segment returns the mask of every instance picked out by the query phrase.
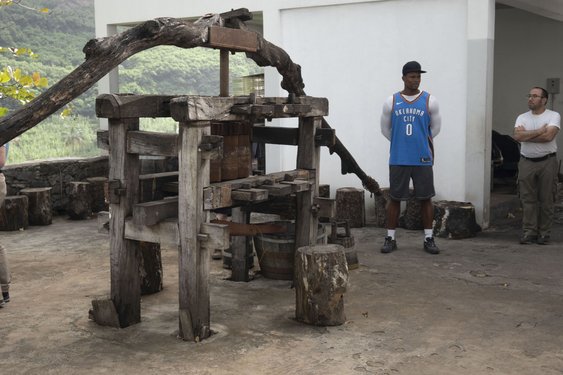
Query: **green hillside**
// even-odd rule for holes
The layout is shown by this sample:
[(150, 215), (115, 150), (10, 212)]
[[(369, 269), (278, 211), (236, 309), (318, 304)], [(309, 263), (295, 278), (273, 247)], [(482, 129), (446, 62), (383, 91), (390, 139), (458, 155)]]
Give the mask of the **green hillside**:
[[(84, 59), (83, 46), (95, 36), (93, 0), (25, 0), (21, 3), (36, 8), (49, 7), (50, 13), (44, 14), (14, 5), (0, 7), (0, 47), (31, 48), (38, 58), (16, 57), (7, 53), (0, 53), (0, 70), (6, 67), (19, 68), (26, 73), (38, 72), (49, 80), (49, 86), (55, 83), (82, 63)], [(185, 50), (174, 47), (158, 47), (137, 54), (122, 64), (119, 69), (120, 91), (137, 94), (189, 94), (216, 95), (219, 91), (219, 52), (200, 48)], [(98, 126), (94, 110), (97, 88), (93, 87), (71, 103), (72, 117), (61, 120), (57, 114), (11, 142), (9, 163), (54, 157), (95, 155), (99, 153), (95, 145), (95, 132)], [(231, 79), (261, 72), (260, 68), (242, 54), (231, 55)], [(13, 110), (22, 104), (0, 97), (1, 105)], [(153, 129), (163, 127), (170, 130), (170, 123), (162, 125), (158, 120), (149, 124)]]

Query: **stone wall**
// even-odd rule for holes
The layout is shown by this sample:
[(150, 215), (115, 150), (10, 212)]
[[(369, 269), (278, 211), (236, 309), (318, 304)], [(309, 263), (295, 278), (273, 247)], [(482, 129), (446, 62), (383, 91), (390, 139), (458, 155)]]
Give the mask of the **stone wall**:
[(108, 155), (91, 158), (70, 158), (38, 161), (19, 164), (6, 165), (3, 170), (8, 188), (8, 195), (18, 195), (19, 191), (24, 188), (37, 187), (52, 187), (51, 193), (53, 212), (60, 214), (64, 212), (68, 203), (67, 186), (70, 181), (85, 181), (90, 177), (107, 177), (109, 169), (108, 160)]

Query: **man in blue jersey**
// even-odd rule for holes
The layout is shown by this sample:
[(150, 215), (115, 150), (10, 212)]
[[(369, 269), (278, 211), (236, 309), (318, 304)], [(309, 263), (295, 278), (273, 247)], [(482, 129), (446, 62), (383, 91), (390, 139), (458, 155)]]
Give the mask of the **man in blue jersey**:
[(431, 198), (435, 195), (433, 176), (433, 163), (434, 159), (433, 144), (433, 138), (440, 132), (441, 120), (438, 103), (435, 97), (424, 91), (419, 90), (422, 73), (426, 73), (417, 61), (410, 61), (405, 64), (402, 70), (403, 90), (389, 97), (384, 103), (381, 119), (381, 132), (390, 142), (389, 176), (390, 190), (390, 200), (387, 207), (387, 235), (381, 249), (381, 253), (389, 253), (397, 248), (395, 233), (399, 218), (401, 201), (409, 199), (409, 184), (413, 182), (415, 198), (420, 200), (422, 220), (424, 228), (424, 238), (423, 247), (425, 251), (431, 254), (439, 254), (440, 250), (436, 245), (433, 236), (433, 223), (434, 211)]

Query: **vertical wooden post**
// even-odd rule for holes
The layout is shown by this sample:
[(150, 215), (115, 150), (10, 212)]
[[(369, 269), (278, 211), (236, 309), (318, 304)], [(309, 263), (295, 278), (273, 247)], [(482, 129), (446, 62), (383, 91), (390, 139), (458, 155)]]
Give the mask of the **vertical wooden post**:
[[(231, 251), (232, 257), (231, 266), (232, 272), (231, 281), (242, 281), (246, 282), (249, 281), (248, 270), (249, 272), (249, 257), (248, 255), (249, 237), (245, 236), (235, 236), (232, 240)], [(248, 224), (250, 217), (250, 212), (245, 210), (244, 212), (240, 207), (233, 207), (231, 217), (233, 222)]]
[(180, 241), (179, 258), (179, 335), (183, 340), (199, 341), (206, 338), (210, 335), (210, 310), (209, 277), (210, 258), (209, 249), (201, 245), (200, 231), (201, 225), (206, 220), (203, 208), (203, 188), (209, 184), (209, 160), (202, 159), (199, 148), (203, 135), (210, 133), (210, 122), (204, 121), (180, 122), (179, 172), (178, 209), (178, 220)]
[(221, 49), (220, 52), (220, 97), (229, 97), (229, 51)]
[(297, 169), (310, 169), (310, 178), (312, 185), (309, 190), (297, 194), (296, 233), (295, 245), (297, 250), (300, 247), (314, 245), (316, 241), (318, 229), (318, 220), (312, 209), (314, 202), (314, 198), (318, 196), (319, 173), (320, 157), (320, 148), (315, 146), (314, 136), (315, 134), (315, 129), (321, 127), (322, 117), (308, 117), (299, 119), (299, 134), (297, 158)]
[(140, 302), (141, 296), (139, 270), (139, 242), (124, 239), (125, 218), (131, 215), (133, 205), (138, 202), (138, 193), (139, 157), (135, 154), (128, 154), (126, 150), (128, 130), (139, 130), (139, 121), (137, 117), (133, 119), (109, 119), (109, 142), (111, 146), (109, 156), (110, 167), (109, 172), (111, 202), (110, 236), (111, 298), (118, 314), (120, 327), (125, 327), (140, 322)]

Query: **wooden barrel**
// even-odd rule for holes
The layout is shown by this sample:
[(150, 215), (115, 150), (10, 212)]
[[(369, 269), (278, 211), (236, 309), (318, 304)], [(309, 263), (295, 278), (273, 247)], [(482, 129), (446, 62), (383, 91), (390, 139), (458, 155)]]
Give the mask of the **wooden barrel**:
[[(261, 274), (268, 278), (282, 280), (293, 280), (294, 270), (295, 246), (295, 224), (291, 221), (276, 221), (271, 224), (285, 225), (287, 229), (286, 233), (272, 234), (263, 234), (254, 237), (254, 243), (260, 267)], [(326, 237), (323, 227), (320, 226), (316, 242), (322, 244), (326, 242)]]

